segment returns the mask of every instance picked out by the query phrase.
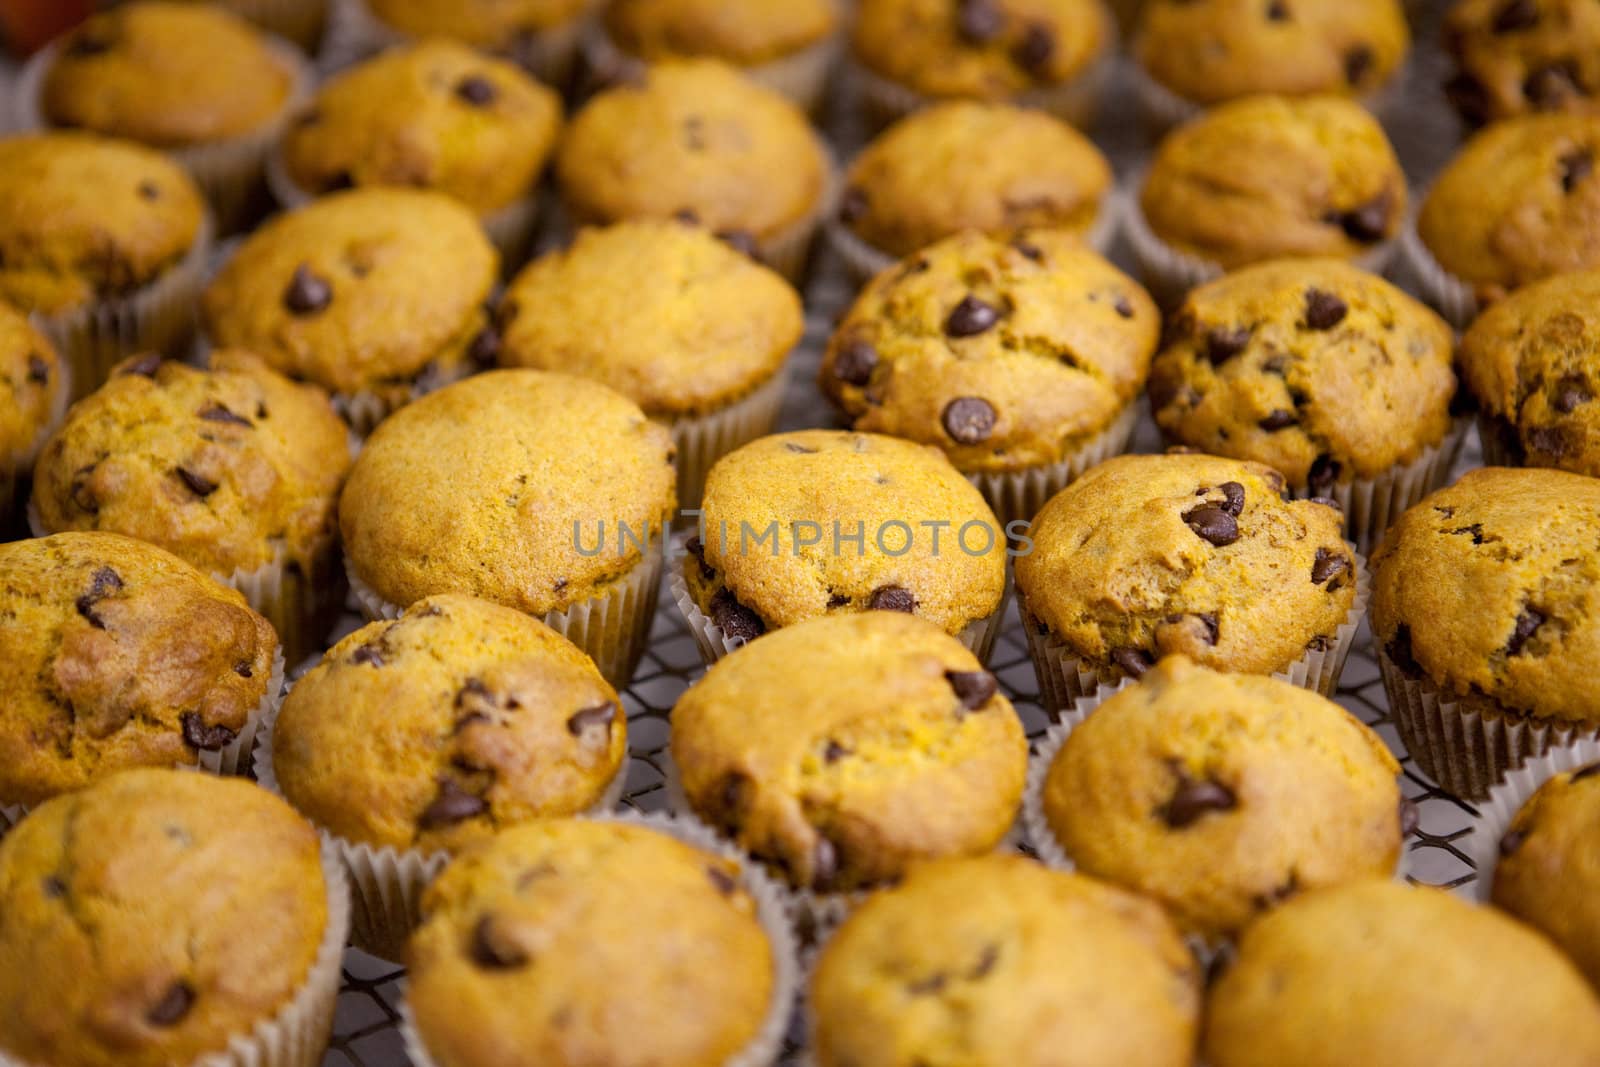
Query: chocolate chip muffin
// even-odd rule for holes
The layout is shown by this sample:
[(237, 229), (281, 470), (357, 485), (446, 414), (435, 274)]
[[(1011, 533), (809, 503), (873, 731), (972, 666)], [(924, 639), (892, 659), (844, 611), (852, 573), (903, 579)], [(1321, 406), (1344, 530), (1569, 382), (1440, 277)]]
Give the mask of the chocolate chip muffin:
[(638, 659), (654, 604), (661, 532), (673, 508), (676, 481), (669, 433), (624, 397), (591, 380), (530, 370), (505, 370), (479, 375), (441, 390), (389, 418), (365, 445), (340, 499), (340, 519), (348, 566), (369, 617), (392, 617), (421, 598), (448, 591), (473, 594), (542, 618), (591, 654), (612, 684), (625, 685)]
[(1331, 700), (1269, 677), (1220, 674), (1177, 655), (1165, 658), (1134, 686), (1115, 693), (1068, 733), (1047, 762), (1039, 798), (1042, 859), (1067, 863), (1161, 902), (1185, 930), (1213, 942), (1235, 935), (1260, 914), (1299, 892), (1394, 872), (1407, 822), (1415, 817), (1395, 783), (1400, 767), (1376, 734)]
[(224, 349), (213, 354), (209, 371), (149, 356), (123, 362), (104, 386), (77, 404), (43, 450), (36, 468), (32, 501), (41, 531), (98, 530), (125, 534), (166, 548), (200, 569), (241, 590), (278, 630), (292, 660), (317, 650), (342, 602), (337, 562), (337, 497), (350, 465), (347, 430), (320, 389), (291, 382), (246, 352)]
[(437, 1067), (488, 1067), (509, 1062), (631, 1062), (647, 1040), (651, 1063), (671, 1067), (740, 1062), (740, 1053), (750, 1049), (753, 1063), (774, 1059), (788, 1002), (781, 996), (783, 963), (763, 924), (769, 916), (740, 865), (640, 824), (558, 819), (522, 824), (468, 849), (429, 887), (424, 903), (425, 920), (410, 942), (407, 1002), (419, 1051)]
[(1152, 366), (1149, 390), (1154, 418), (1170, 441), (1211, 453), (1264, 463), (1284, 474), (1293, 495), (1335, 498), (1347, 515), (1347, 534), (1369, 553), (1392, 521), (1447, 478), (1462, 436), (1450, 412), (1457, 385), (1452, 368), (1453, 332), (1438, 315), (1388, 282), (1336, 259), (1276, 261), (1242, 269), (1190, 292), (1170, 325), (1165, 346)]
[(1319, 501), (1284, 501), (1284, 476), (1261, 464), (1196, 454), (1120, 456), (1093, 468), (1044, 505), (1016, 561), (1015, 575), (1023, 619), (1046, 704), (1056, 714), (1125, 676), (1141, 676), (1162, 656), (1180, 653), (1207, 667), (1231, 673), (1272, 674), (1325, 694), (1332, 692), (1365, 600), (1365, 566), (1341, 537), (1341, 512)]
[(366, 27), (379, 47), (403, 41), (445, 37), (468, 45), (477, 50), (507, 56), (548, 84), (562, 86), (569, 80), (580, 37), (588, 25), (597, 0), (361, 0), (360, 12), (372, 24)]
[(252, 784), (167, 770), (127, 771), (39, 807), (0, 843), (0, 1051), (21, 1062), (69, 1067), (148, 1067), (192, 1063), (226, 1049), (245, 1062), (302, 1062), (281, 1049), (321, 1047), (333, 1011), (343, 930), (322, 869), (316, 833), (285, 804)]
[(1479, 406), (1479, 426), (1487, 461), (1493, 465), (1555, 467), (1600, 477), (1600, 331), (1595, 328), (1594, 308), (1600, 305), (1600, 271), (1584, 271), (1556, 276), (1521, 289), (1483, 312), (1463, 337), (1459, 356), (1463, 382)]
[(827, 149), (797, 106), (718, 60), (670, 61), (651, 66), (638, 83), (617, 85), (595, 96), (574, 118), (557, 156), (556, 174), (567, 211), (576, 223), (604, 223), (636, 218), (676, 218), (701, 224), (794, 278), (801, 272), (811, 236), (829, 201), (833, 167)]
[(113, 533), (69, 533), (0, 545), (0, 659), (0, 686), (8, 696), (0, 720), (0, 805), (32, 805), (127, 767), (192, 765), (232, 774), (251, 743), (259, 714), (276, 701), (281, 665), (278, 642), (268, 621), (248, 608), (243, 598), (162, 549)]
[(691, 541), (674, 591), (708, 662), (762, 633), (826, 614), (886, 610), (918, 615), (964, 642), (985, 660), (1006, 586), (1004, 532), (976, 489), (935, 449), (884, 435), (812, 430), (763, 437), (725, 456), (710, 472), (700, 515), (701, 534)]
[(317, 55), (329, 20), (330, 8), (336, 0), (210, 0), (234, 12), (265, 31), (290, 41), (310, 55)]
[(1196, 963), (1159, 906), (1084, 876), (1053, 871), (1019, 855), (933, 862), (917, 867), (900, 886), (870, 897), (825, 945), (810, 983), (811, 1043), (818, 1067), (901, 1067), (912, 1063), (1069, 1064), (1183, 1067), (1191, 1062), (1199, 1023), (1199, 975)]
[(853, 272), (864, 281), (893, 263), (942, 238), (967, 229), (1008, 234), (1028, 228), (1069, 229), (1104, 251), (1115, 226), (1114, 210), (1109, 200), (1114, 180), (1110, 164), (1091, 141), (1066, 123), (1043, 112), (1003, 104), (955, 101), (929, 107), (900, 120), (867, 145), (849, 166), (837, 222), (830, 231)]
[(1595, 112), (1597, 106), (1591, 94), (1600, 89), (1600, 11), (1584, 0), (1461, 0), (1451, 6), (1444, 18), (1444, 41), (1458, 69), (1445, 88), (1451, 101), (1468, 124), (1479, 125), (1535, 111)]
[(942, 448), (958, 469), (972, 476), (1002, 521), (1026, 520), (1072, 477), (1125, 447), (1137, 415), (1133, 406), (1160, 334), (1160, 313), (1146, 292), (1067, 230), (1027, 230), (1008, 238), (969, 231), (938, 241), (872, 281), (840, 323), (822, 360), (818, 384), (861, 430), (891, 434)]
[(55, 347), (20, 310), (0, 300), (0, 532), (16, 519), (25, 485), (30, 477), (34, 460), (48, 433), (58, 424), (65, 410), (71, 387)]
[(1460, 797), (1481, 797), (1509, 769), (1576, 734), (1600, 735), (1600, 711), (1594, 702), (1594, 680), (1600, 669), (1600, 559), (1592, 552), (1600, 532), (1600, 481), (1556, 470), (1485, 468), (1467, 473), (1452, 486), (1434, 493), (1400, 518), (1373, 559), (1372, 631), (1400, 734), (1420, 768)]
[(500, 364), (566, 372), (595, 378), (633, 400), (649, 416), (669, 424), (678, 453), (679, 501), (686, 507), (698, 504), (709, 466), (724, 453), (772, 429), (783, 395), (782, 368), (805, 331), (801, 298), (785, 280), (699, 228), (673, 221), (639, 220), (583, 230), (568, 248), (548, 252), (513, 280), (500, 306), (501, 339), (498, 353)]
[(274, 218), (244, 240), (205, 291), (202, 311), (212, 343), (253, 350), (281, 373), (325, 387), (358, 432), (368, 432), (385, 414), (432, 388), (468, 374), (493, 351), (493, 336), (485, 307), (498, 273), (497, 255), (472, 213), (450, 196), (429, 191), (369, 187), (335, 194)]
[(1010, 830), (1019, 809), (1028, 747), (1021, 724), (994, 678), (961, 643), (926, 621), (889, 611), (817, 618), (788, 627), (729, 655), (680, 698), (673, 710), (672, 754), (692, 811), (800, 888), (826, 892), (858, 890), (897, 880), (915, 863), (930, 858), (991, 852)]
[(1600, 1004), (1577, 972), (1543, 937), (1489, 908), (1475, 907), (1437, 889), (1370, 881), (1298, 896), (1244, 931), (1236, 959), (1209, 988), (1202, 1056), (1213, 1067), (1263, 1067), (1291, 1063), (1313, 1067), (1351, 1064), (1534, 1063), (1575, 1067), (1600, 1060)]

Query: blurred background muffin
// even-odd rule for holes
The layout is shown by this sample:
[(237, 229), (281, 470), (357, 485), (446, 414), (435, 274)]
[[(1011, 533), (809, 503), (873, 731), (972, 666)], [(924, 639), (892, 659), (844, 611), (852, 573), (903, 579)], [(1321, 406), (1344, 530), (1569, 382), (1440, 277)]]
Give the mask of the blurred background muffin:
[(599, 5), (596, 0), (354, 0), (358, 14), (365, 17), (366, 44), (374, 50), (405, 41), (441, 37), (453, 39), (473, 48), (510, 59), (547, 84), (560, 88), (567, 86), (573, 74), (581, 40)]
[(1443, 40), (1457, 67), (1444, 89), (1465, 122), (1475, 126), (1535, 111), (1595, 112), (1598, 106), (1591, 95), (1600, 90), (1600, 11), (1585, 0), (1459, 0), (1448, 7), (1443, 26)]
[(71, 384), (54, 345), (16, 308), (0, 300), (0, 541), (19, 528), (23, 505), (31, 480), (34, 461), (48, 434), (60, 423), (70, 398)]

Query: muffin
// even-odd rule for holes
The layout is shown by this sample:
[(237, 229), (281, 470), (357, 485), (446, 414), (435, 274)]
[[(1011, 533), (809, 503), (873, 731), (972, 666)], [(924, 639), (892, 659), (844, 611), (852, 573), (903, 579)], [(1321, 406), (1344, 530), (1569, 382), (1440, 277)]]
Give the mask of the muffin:
[(331, 4), (338, 0), (200, 0), (200, 2), (216, 2), (265, 31), (292, 42), (308, 55), (317, 55), (329, 22)]
[(339, 984), (339, 963), (347, 919), (342, 876), (323, 866), (316, 834), (281, 801), (249, 783), (167, 770), (131, 770), (44, 804), (0, 842), (0, 1053), (8, 1060), (65, 1067), (147, 1067), (208, 1062), (212, 1053), (231, 1062), (314, 1067), (327, 1040)]
[(1490, 465), (1556, 467), (1600, 478), (1600, 335), (1586, 321), (1600, 303), (1600, 270), (1557, 275), (1519, 290), (1480, 315), (1463, 337), (1459, 357), (1463, 383), (1477, 404), (1479, 428), (1486, 460)]
[(672, 712), (672, 756), (689, 809), (800, 890), (846, 893), (897, 881), (918, 861), (993, 851), (1010, 829), (1018, 812), (1026, 769), (1027, 741), (1020, 722), (995, 680), (961, 643), (929, 622), (892, 611), (812, 618), (731, 653), (679, 699)]
[(1071, 230), (1103, 253), (1108, 250), (1116, 228), (1113, 175), (1109, 162), (1086, 136), (1048, 113), (1002, 104), (954, 101), (929, 107), (901, 119), (865, 147), (848, 168), (837, 220), (829, 222), (829, 238), (856, 279), (863, 283), (895, 262), (941, 239), (967, 229), (1010, 235), (1030, 227)]
[(1100, 0), (877, 0), (859, 0), (852, 32), (852, 48), (868, 113), (885, 124), (936, 100), (972, 99), (1042, 108), (1084, 129), (1091, 125), (1116, 45), (1116, 22)]
[(1450, 792), (1467, 799), (1483, 797), (1507, 770), (1577, 736), (1600, 736), (1600, 709), (1594, 701), (1594, 680), (1600, 669), (1600, 559), (1593, 551), (1600, 538), (1600, 480), (1557, 470), (1482, 468), (1430, 496), (1400, 518), (1373, 559), (1372, 633), (1396, 725), (1417, 765)]
[(1421, 295), (1458, 328), (1465, 329), (1482, 308), (1522, 286), (1559, 273), (1600, 266), (1600, 179), (1593, 175), (1596, 156), (1600, 151), (1600, 114), (1540, 114), (1507, 119), (1476, 134), (1443, 170), (1423, 200), (1414, 233), (1408, 234), (1407, 253)]
[(507, 263), (520, 263), (530, 245), (538, 216), (536, 186), (561, 129), (561, 99), (515, 66), (447, 40), (431, 40), (418, 45), (397, 47), (335, 76), (321, 87), (308, 107), (287, 130), (268, 167), (275, 195), (285, 206), (298, 206), (316, 195), (348, 187), (393, 186), (433, 189), (449, 194), (477, 214)]
[(277, 702), (283, 661), (271, 624), (247, 607), (243, 598), (162, 549), (127, 537), (106, 533), (67, 533), (0, 545), (0, 615), (9, 621), (0, 631), (0, 690), (8, 694), (0, 721), (0, 807), (31, 806), (129, 767), (197, 766), (229, 775), (244, 768), (259, 718)]
[(1285, 475), (1291, 494), (1334, 499), (1346, 514), (1346, 535), (1369, 554), (1394, 518), (1447, 480), (1466, 428), (1451, 416), (1457, 381), (1452, 369), (1453, 331), (1435, 313), (1388, 282), (1338, 260), (1280, 260), (1240, 270), (1191, 291), (1169, 325), (1165, 346), (1151, 368), (1149, 391), (1153, 416), (1169, 441), (1198, 450), (1266, 464)]
[(915, 1063), (1072, 1064), (1084, 1067), (1188, 1067), (1194, 1056), (1200, 999), (1198, 966), (1158, 906), (1081, 875), (1051, 871), (1020, 855), (933, 862), (919, 867), (899, 886), (870, 897), (825, 945), (809, 986), (810, 1042), (818, 1067), (907, 1067)]
[(1476, 126), (1528, 113), (1548, 111), (1591, 112), (1598, 110), (1590, 94), (1600, 89), (1600, 11), (1581, 0), (1462, 0), (1452, 5), (1444, 17), (1444, 42), (1456, 65), (1456, 72), (1445, 87), (1451, 102), (1468, 124)]
[(662, 532), (673, 509), (676, 479), (669, 433), (621, 395), (590, 380), (528, 369), (485, 373), (441, 390), (388, 418), (361, 451), (340, 500), (340, 522), (352, 584), (369, 618), (396, 618), (405, 607), (436, 593), (457, 592), (480, 596), (543, 619), (589, 654), (612, 685), (625, 686), (642, 652), (656, 597)]
[(589, 43), (588, 57), (591, 70), (606, 81), (637, 76), (648, 64), (688, 58), (715, 58), (743, 69), (750, 78), (780, 93), (810, 112), (820, 108), (836, 53), (835, 38), (842, 17), (836, 0), (760, 0), (731, 5), (721, 0), (615, 0), (607, 6)]
[(687, 508), (699, 503), (707, 470), (722, 454), (772, 430), (784, 395), (784, 361), (802, 339), (805, 323), (800, 296), (785, 280), (699, 228), (672, 221), (640, 220), (599, 228), (584, 228), (568, 248), (549, 252), (524, 270), (511, 284), (501, 302), (499, 360), (502, 365), (566, 372), (597, 379), (637, 403), (645, 414), (669, 426), (678, 455), (678, 499)]
[(1046, 500), (1087, 468), (1125, 448), (1137, 417), (1136, 400), (1161, 332), (1159, 310), (1141, 287), (1065, 230), (1029, 229), (1009, 238), (970, 231), (941, 240), (873, 279), (838, 325), (819, 368), (819, 385), (859, 430), (891, 434), (940, 448), (977, 485), (1010, 534), (1013, 522), (1030, 520)]
[(1389, 262), (1407, 214), (1406, 177), (1381, 125), (1368, 112), (1348, 100), (1326, 95), (1299, 99), (1264, 95), (1226, 104), (1175, 129), (1162, 140), (1140, 188), (1139, 203), (1128, 211), (1128, 234), (1145, 280), (1169, 307), (1187, 291), (1238, 267), (1282, 257), (1340, 258), (1378, 272)]
[(1056, 728), (1041, 747), (1027, 803), (1029, 833), (1042, 860), (1106, 879), (1161, 903), (1184, 930), (1213, 944), (1234, 936), (1259, 915), (1299, 892), (1394, 873), (1408, 822), (1416, 817), (1397, 785), (1398, 764), (1377, 734), (1325, 697), (1271, 678), (1217, 673), (1176, 654), (1164, 659), (1136, 684), (1117, 692), (1077, 723)]
[(1269, 674), (1328, 696), (1333, 691), (1365, 605), (1367, 580), (1365, 563), (1343, 539), (1340, 511), (1317, 500), (1285, 501), (1283, 475), (1261, 464), (1197, 454), (1119, 456), (1093, 468), (1044, 505), (1016, 559), (1015, 576), (1023, 623), (1046, 708), (1056, 717), (1125, 677), (1140, 677), (1162, 656), (1181, 653), (1203, 665), (1226, 673)]
[(1489, 908), (1475, 907), (1437, 889), (1370, 881), (1305, 894), (1290, 901), (1245, 930), (1236, 959), (1209, 988), (1201, 1056), (1212, 1067), (1264, 1067), (1290, 1063), (1311, 1067), (1353, 1064), (1534, 1063), (1575, 1067), (1600, 1061), (1600, 1003), (1575, 969), (1543, 937)]
[(802, 274), (812, 235), (830, 205), (833, 165), (827, 148), (795, 105), (718, 60), (669, 61), (650, 67), (638, 82), (617, 85), (596, 95), (574, 118), (558, 152), (555, 170), (565, 208), (573, 225), (606, 223), (637, 218), (676, 218), (702, 225), (794, 279)]
[(204, 201), (190, 177), (161, 154), (130, 143), (65, 132), (0, 138), (0, 298), (31, 315), (65, 360), (75, 395), (85, 395), (103, 381), (114, 362), (141, 351), (185, 352), (192, 334), (193, 302), (199, 291), (210, 238)]
[(561, 88), (571, 79), (580, 39), (590, 24), (596, 0), (363, 0), (354, 6), (369, 46), (376, 48), (428, 38), (449, 38), (484, 52), (509, 58), (544, 82)]
[(794, 990), (793, 942), (771, 886), (759, 872), (701, 846), (691, 830), (666, 820), (633, 823), (553, 819), (515, 826), (464, 851), (428, 889), (423, 903), (424, 921), (409, 943), (407, 1050), (418, 1067), (486, 1067), (509, 1063), (631, 1063), (648, 1047), (650, 1063), (662, 1067), (775, 1061)]
[(44, 447), (35, 471), (32, 505), (39, 533), (94, 530), (125, 534), (163, 547), (240, 592), (273, 623), (293, 661), (318, 650), (343, 601), (338, 564), (336, 510), (339, 491), (351, 464), (347, 431), (320, 388), (292, 383), (243, 351), (214, 352), (209, 371), (147, 355), (123, 363), (105, 385), (75, 406)]
[(583, 652), (534, 617), (473, 597), (447, 594), (420, 600), (398, 619), (371, 623), (339, 641), (291, 690), (272, 728), (270, 757), (259, 761), (261, 778), (330, 837), (355, 886), (354, 933), (358, 944), (377, 955), (397, 959), (418, 908), (426, 876), (436, 873), (444, 856), (519, 821), (601, 809), (614, 803), (626, 774), (627, 728), (619, 697)]
[(22, 312), (0, 300), (0, 540), (17, 519), (35, 458), (47, 435), (63, 418), (72, 386), (55, 347)]
[(170, 152), (202, 188), (225, 232), (245, 226), (262, 190), (263, 162), (297, 101), (304, 95), (311, 76), (306, 59), (288, 43), (265, 36), (241, 18), (219, 6), (156, 0), (140, 0), (91, 17), (28, 65), (17, 90), (25, 126), (74, 128), (137, 142)]
[(1006, 587), (1006, 544), (1004, 532), (976, 489), (935, 449), (883, 435), (811, 429), (761, 438), (725, 456), (712, 468), (699, 514), (699, 531), (671, 576), (672, 591), (707, 664), (763, 633), (823, 615), (885, 610), (918, 615), (952, 634), (985, 662), (997, 631)]
[(251, 349), (278, 372), (323, 386), (358, 434), (368, 432), (390, 411), (434, 388), (473, 372), (479, 363), (492, 360), (495, 335), (485, 308), (498, 274), (497, 254), (469, 209), (439, 192), (370, 187), (335, 194), (274, 218), (243, 241), (205, 291), (202, 308), (206, 327), (213, 344)]
[(1381, 91), (1396, 85), (1410, 46), (1410, 33), (1400, 0), (1150, 0), (1143, 4), (1133, 48), (1139, 71), (1138, 98), (1148, 121), (1158, 130), (1182, 122), (1207, 108), (1242, 97), (1264, 93), (1298, 96), (1335, 93), (1372, 103)]

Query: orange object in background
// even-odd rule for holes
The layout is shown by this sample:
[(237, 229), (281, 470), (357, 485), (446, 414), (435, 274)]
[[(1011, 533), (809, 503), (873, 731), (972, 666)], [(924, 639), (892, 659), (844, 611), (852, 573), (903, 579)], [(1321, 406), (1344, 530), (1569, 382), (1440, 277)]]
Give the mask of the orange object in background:
[(95, 5), (92, 0), (0, 0), (0, 29), (4, 32), (6, 43), (10, 50), (19, 57), (29, 55), (88, 16)]

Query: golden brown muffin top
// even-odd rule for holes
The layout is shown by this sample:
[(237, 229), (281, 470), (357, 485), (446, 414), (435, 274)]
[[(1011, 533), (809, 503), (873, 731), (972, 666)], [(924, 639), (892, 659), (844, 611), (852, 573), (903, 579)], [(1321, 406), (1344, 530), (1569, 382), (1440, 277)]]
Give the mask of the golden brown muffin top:
[(595, 0), (364, 0), (370, 11), (391, 28), (416, 38), (435, 37), (452, 38), (476, 47), (503, 48), (514, 45), (519, 36), (536, 34), (568, 22), (592, 6)]
[(841, 15), (834, 0), (746, 0), (732, 5), (723, 0), (613, 0), (605, 10), (603, 23), (608, 36), (626, 52), (650, 62), (702, 56), (723, 59), (740, 66), (752, 66), (787, 56), (826, 39), (837, 29)]
[(0, 300), (0, 475), (31, 459), (58, 408), (64, 405), (63, 391), (68, 388), (56, 347), (16, 308)]
[(1588, 0), (1456, 0), (1445, 14), (1443, 30), (1444, 45), (1456, 61), (1457, 72), (1446, 84), (1446, 92), (1464, 119), (1475, 126), (1534, 111), (1596, 112), (1598, 103), (1592, 94), (1600, 89), (1600, 9)]

